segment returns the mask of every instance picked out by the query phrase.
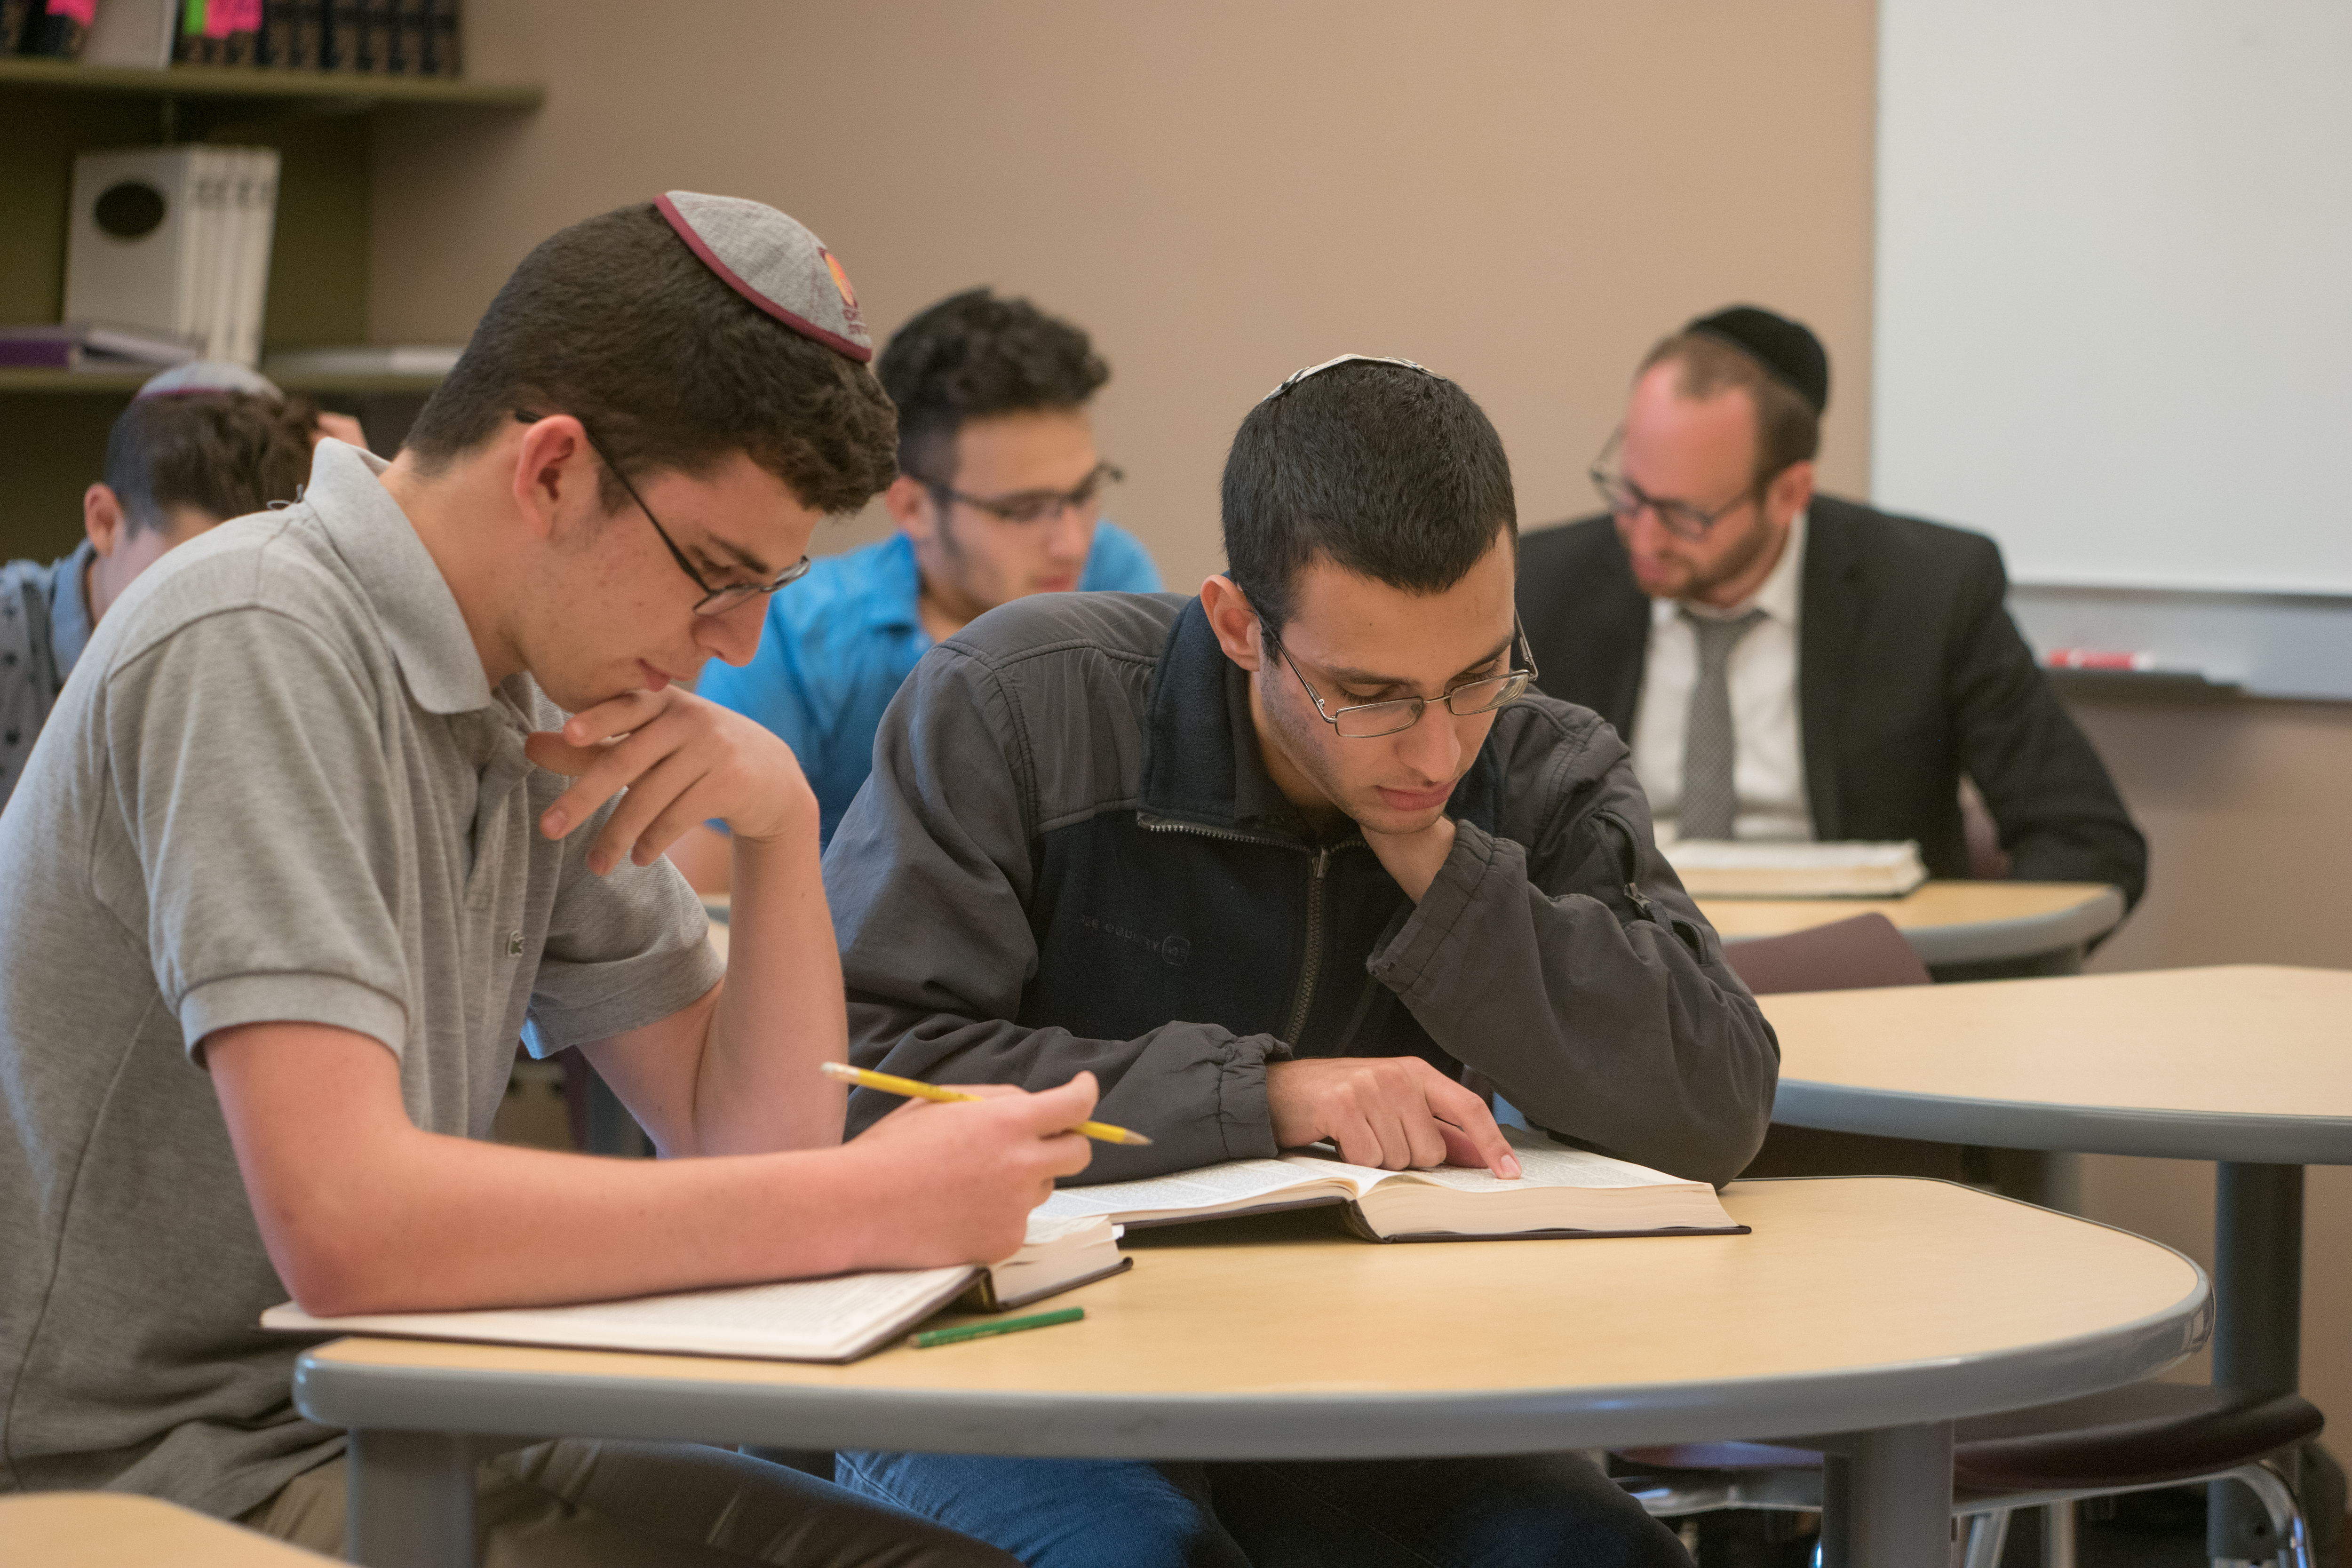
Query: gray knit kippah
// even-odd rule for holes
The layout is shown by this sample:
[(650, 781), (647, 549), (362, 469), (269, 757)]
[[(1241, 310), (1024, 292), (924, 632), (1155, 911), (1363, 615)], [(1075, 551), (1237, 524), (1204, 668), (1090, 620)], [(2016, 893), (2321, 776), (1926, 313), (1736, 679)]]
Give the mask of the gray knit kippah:
[(863, 363), (873, 359), (873, 345), (845, 270), (811, 231), (778, 209), (746, 199), (673, 190), (655, 199), (657, 210), (706, 266), (745, 299), (793, 331)]
[(136, 398), (173, 395), (241, 394), (259, 395), (282, 404), (283, 392), (265, 376), (244, 365), (229, 362), (199, 360), (174, 366), (144, 382), (135, 395)]

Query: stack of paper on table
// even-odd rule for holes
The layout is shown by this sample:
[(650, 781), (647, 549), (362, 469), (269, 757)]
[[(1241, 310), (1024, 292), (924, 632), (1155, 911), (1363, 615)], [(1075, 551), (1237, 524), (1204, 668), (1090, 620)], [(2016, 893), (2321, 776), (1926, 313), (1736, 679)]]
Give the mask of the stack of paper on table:
[(1928, 878), (1916, 842), (1861, 842), (1737, 841), (1696, 839), (1676, 841), (1660, 847), (1688, 891), (1696, 898), (1899, 897), (1915, 889)]
[(1390, 1172), (1307, 1153), (1223, 1163), (1158, 1178), (1061, 1189), (1040, 1208), (1041, 1214), (1072, 1217), (1097, 1216), (1136, 1228), (1333, 1204), (1346, 1205), (1348, 1224), (1366, 1238), (1382, 1241), (1691, 1233), (1740, 1234), (1711, 1186), (1588, 1152), (1569, 1149), (1516, 1128), (1504, 1130), (1523, 1166), (1521, 1179), (1505, 1181), (1482, 1169), (1454, 1167)]
[(960, 1297), (978, 1310), (1014, 1307), (1129, 1267), (1117, 1252), (1115, 1226), (1096, 1217), (1064, 1219), (1039, 1213), (1031, 1217), (1026, 1244), (1013, 1258), (989, 1268), (963, 1266), (900, 1272), (883, 1272), (555, 1307), (313, 1317), (289, 1302), (268, 1310), (260, 1320), (264, 1329), (309, 1333), (356, 1332), (508, 1343), (824, 1362), (850, 1361), (879, 1347)]

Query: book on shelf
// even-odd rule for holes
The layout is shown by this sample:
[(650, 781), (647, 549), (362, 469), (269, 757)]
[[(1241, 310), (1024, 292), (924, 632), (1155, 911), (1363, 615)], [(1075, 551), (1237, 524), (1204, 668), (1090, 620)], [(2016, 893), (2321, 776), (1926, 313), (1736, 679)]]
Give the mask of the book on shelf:
[(1557, 1144), (1538, 1133), (1505, 1128), (1524, 1173), (1518, 1180), (1501, 1180), (1484, 1169), (1454, 1167), (1392, 1172), (1356, 1165), (1312, 1151), (1222, 1163), (1155, 1178), (1061, 1188), (1038, 1212), (1070, 1218), (1097, 1216), (1133, 1228), (1330, 1205), (1344, 1205), (1348, 1227), (1370, 1241), (1408, 1241), (1745, 1233), (1723, 1207), (1713, 1187), (1620, 1160)]
[(100, 322), (77, 322), (59, 325), (0, 325), (0, 367), (107, 371), (152, 370), (191, 362), (199, 356), (201, 346), (188, 341)]
[(79, 58), (87, 65), (159, 69), (167, 68), (173, 58), (179, 18), (179, 0), (102, 0)]
[(1901, 897), (1928, 879), (1916, 842), (1825, 842), (1693, 839), (1666, 843), (1660, 847), (1688, 891), (1696, 898)]
[(82, 58), (95, 18), (96, 0), (0, 0), (0, 53), (69, 60)]
[(198, 342), (205, 357), (252, 365), (258, 356), (274, 230), (279, 156), (277, 150), (195, 144), (81, 153), (75, 159), (68, 241), (65, 317), (68, 321), (102, 321)]
[(674, 1352), (791, 1361), (846, 1362), (876, 1350), (952, 1303), (987, 1311), (1012, 1308), (1125, 1270), (1132, 1262), (1118, 1254), (1116, 1227), (1096, 1217), (1065, 1219), (1033, 1214), (1024, 1248), (1002, 1264), (865, 1274), (553, 1307), (315, 1317), (289, 1302), (268, 1310), (260, 1321), (264, 1329), (309, 1334), (359, 1333), (590, 1349)]
[[(460, 73), (461, 0), (169, 0), (174, 32), (165, 47), (168, 58), (185, 64), (252, 66), (264, 68), (453, 77)], [(37, 14), (43, 0), (0, 0), (14, 9), (28, 6)], [(105, 6), (131, 0), (99, 0)]]
[(404, 375), (445, 375), (455, 367), (465, 345), (365, 345), (362, 344), (288, 350), (271, 353), (261, 368), (272, 377), (310, 377)]

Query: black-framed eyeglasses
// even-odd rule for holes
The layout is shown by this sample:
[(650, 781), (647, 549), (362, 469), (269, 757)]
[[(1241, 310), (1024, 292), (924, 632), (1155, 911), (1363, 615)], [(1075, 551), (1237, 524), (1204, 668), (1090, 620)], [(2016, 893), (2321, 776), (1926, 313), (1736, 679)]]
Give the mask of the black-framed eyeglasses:
[(1710, 511), (1684, 500), (1653, 497), (1626, 477), (1612, 460), (1624, 434), (1622, 429), (1612, 437), (1589, 471), (1591, 479), (1611, 513), (1621, 521), (1631, 519), (1645, 509), (1652, 511), (1664, 529), (1681, 538), (1695, 541), (1704, 538), (1718, 521), (1759, 498), (1759, 491), (1753, 487)]
[[(691, 580), (703, 595), (691, 608), (698, 616), (709, 617), (723, 615), (752, 599), (769, 595), (805, 575), (814, 564), (806, 554), (770, 581), (711, 585), (693, 565), (618, 467), (611, 460), (583, 421), (579, 422), (587, 445), (648, 521), (682, 572)], [(543, 416), (519, 409), (514, 411), (514, 417), (523, 424), (536, 424)]]
[(1124, 480), (1123, 471), (1112, 463), (1101, 462), (1074, 488), (1067, 491), (1033, 490), (990, 498), (978, 497), (960, 492), (941, 482), (913, 475), (942, 501), (961, 502), (1017, 525), (1057, 519), (1066, 509), (1090, 514), (1099, 504), (1103, 488)]
[(1343, 738), (1374, 738), (1404, 731), (1418, 723), (1431, 702), (1442, 702), (1453, 716), (1468, 717), (1498, 710), (1522, 696), (1538, 673), (1522, 628), (1515, 616), (1513, 646), (1527, 666), (1500, 676), (1479, 678), (1456, 683), (1435, 699), (1414, 697), (1353, 705), (1332, 710), (1290, 658), (1277, 637), (1269, 631), (1264, 635), (1308, 694), (1319, 715)]

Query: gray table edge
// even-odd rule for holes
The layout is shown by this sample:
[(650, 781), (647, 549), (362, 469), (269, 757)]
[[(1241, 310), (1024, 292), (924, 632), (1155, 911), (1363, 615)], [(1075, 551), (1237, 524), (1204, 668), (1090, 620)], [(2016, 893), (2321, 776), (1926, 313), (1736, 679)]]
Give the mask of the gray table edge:
[(1861, 1369), (1672, 1384), (1427, 1393), (1280, 1392), (1248, 1395), (801, 1387), (622, 1377), (364, 1365), (299, 1357), (293, 1384), (296, 1407), (313, 1421), (352, 1428), (488, 1434), (543, 1434), (836, 1448), (867, 1447), (1016, 1456), (1166, 1458), (1365, 1458), (1487, 1454), (1895, 1426), (1962, 1417), (2103, 1390), (2153, 1373), (2193, 1352), (2210, 1337), (2215, 1308), (2201, 1270), (2192, 1291), (2167, 1310), (2095, 1333), (1992, 1352)]
[(2001, 1147), (2275, 1164), (2352, 1164), (2352, 1118), (2063, 1104), (1966, 1098), (1783, 1078), (1779, 1084), (1771, 1119), (1798, 1127)]

